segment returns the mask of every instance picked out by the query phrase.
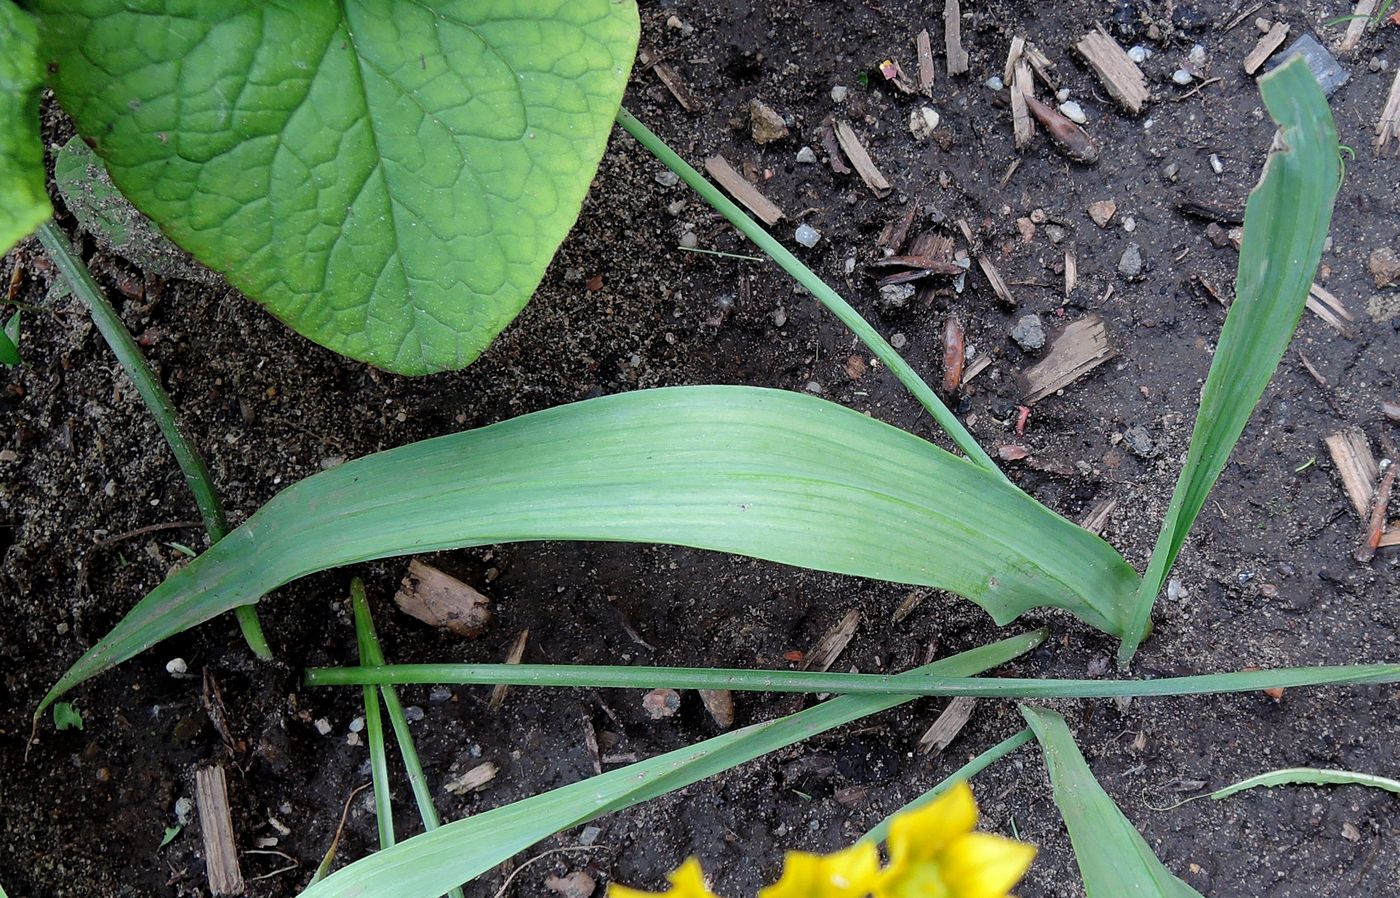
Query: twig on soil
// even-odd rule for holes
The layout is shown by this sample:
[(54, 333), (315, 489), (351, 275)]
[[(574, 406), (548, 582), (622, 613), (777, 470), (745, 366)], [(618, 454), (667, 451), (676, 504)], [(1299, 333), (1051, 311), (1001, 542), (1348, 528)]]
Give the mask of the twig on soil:
[(860, 611), (853, 608), (814, 645), (812, 649), (805, 654), (798, 668), (803, 671), (814, 670), (818, 672), (826, 672), (852, 639), (860, 622)]
[(937, 756), (953, 742), (969, 720), (980, 699), (965, 696), (953, 698), (918, 741), (918, 748), (921, 753)]
[(916, 36), (916, 47), (919, 66), (919, 76), (920, 90), (927, 96), (932, 96), (932, 88), (936, 75), (932, 53), (930, 36), (928, 30), (924, 29)]
[(1101, 535), (1118, 503), (1116, 498), (1108, 497), (1096, 502), (1080, 519), (1079, 524), (1082, 528), (1096, 535)]
[(644, 68), (650, 68), (686, 112), (694, 112), (701, 108), (701, 104), (695, 99), (687, 84), (675, 70), (661, 60), (654, 50), (644, 47), (638, 51), (638, 60)]
[(1321, 388), (1321, 394), (1325, 402), (1338, 417), (1345, 419), (1345, 415), (1340, 407), (1334, 394), (1333, 388), (1330, 383), (1313, 364), (1307, 356), (1300, 351), (1299, 356), (1306, 370), (1309, 374)]
[(1008, 306), (1015, 307), (1017, 303), (1008, 286), (999, 271), (987, 256), (976, 249), (972, 230), (965, 219), (958, 219), (957, 224), (962, 234), (969, 244), (974, 257), (997, 297)]
[(1221, 32), (1228, 32), (1236, 27), (1247, 18), (1262, 9), (1264, 2), (1258, 2), (1238, 12), (1223, 28)]
[(772, 226), (784, 217), (783, 211), (749, 182), (722, 156), (714, 156), (706, 159), (704, 165), (707, 173), (745, 207), (767, 225)]
[(1243, 61), (1243, 68), (1246, 74), (1253, 75), (1282, 44), (1290, 31), (1290, 26), (1282, 22), (1275, 22), (1267, 33), (1260, 38), (1256, 45)]
[(1103, 319), (1097, 315), (1090, 315), (1067, 326), (1053, 344), (1044, 359), (1024, 372), (1026, 390), (1023, 402), (1029, 406), (1067, 386), (1118, 354), (1110, 347)]
[(1354, 427), (1327, 436), (1324, 441), (1349, 499), (1358, 518), (1363, 521), (1370, 520), (1373, 488), (1379, 477), (1379, 468), (1370, 448), (1366, 435), (1359, 429)]
[[(517, 665), (521, 663), (525, 649), (528, 643), (529, 629), (525, 628), (519, 633), (508, 652), (504, 663), (508, 664)], [(509, 690), (509, 686), (502, 684), (497, 684), (493, 688), (488, 704), (488, 711), (495, 713), (501, 708)]]
[(837, 121), (835, 128), (836, 137), (840, 147), (860, 177), (876, 196), (882, 198), (890, 193), (892, 187), (875, 163), (849, 124), (843, 121)]
[(239, 864), (228, 800), (226, 778), (221, 766), (198, 768), (195, 773), (195, 789), (210, 892), (215, 896), (243, 894), (245, 887)]
[(1193, 96), (1205, 88), (1222, 80), (1220, 77), (1213, 77), (1204, 80), (1199, 83), (1190, 90), (1183, 94), (1174, 98), (1174, 102), (1181, 102)]
[(170, 530), (197, 528), (202, 526), (202, 522), (195, 520), (182, 520), (148, 525), (101, 539), (93, 544), (91, 551), (101, 550), (122, 542), (152, 533)]
[(1358, 0), (1344, 36), (1338, 47), (1339, 53), (1346, 54), (1354, 50), (1359, 43), (1364, 32), (1371, 19), (1379, 0)]

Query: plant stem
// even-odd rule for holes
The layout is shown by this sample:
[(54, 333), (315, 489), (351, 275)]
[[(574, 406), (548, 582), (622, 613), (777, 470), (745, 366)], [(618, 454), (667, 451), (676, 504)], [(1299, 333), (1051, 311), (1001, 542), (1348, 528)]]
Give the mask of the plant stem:
[(1376, 664), (1283, 668), (1138, 680), (1113, 680), (949, 677), (768, 671), (762, 670), (531, 664), (407, 664), (349, 668), (316, 668), (305, 671), (305, 683), (310, 686), (429, 684), (542, 686), (549, 687), (713, 689), (746, 691), (918, 696), (977, 696), (1007, 698), (1102, 698), (1122, 696), (1175, 696), (1256, 691), (1271, 688), (1342, 684), (1400, 683), (1400, 664)]
[[(386, 747), (382, 722), (380, 701), (377, 689), (370, 684), (363, 687), (365, 714), (365, 728), (370, 756), (376, 815), (381, 850), (394, 846), (395, 840), (391, 796), (389, 786)], [(356, 576), (351, 582), (350, 593), (361, 664), (373, 664), (376, 656), (369, 646), (373, 644), (374, 632), (362, 580)]]
[[(184, 436), (173, 404), (146, 360), (134, 338), (85, 265), (70, 248), (66, 238), (49, 220), (37, 229), (37, 236), (76, 294), (88, 307), (94, 323), (112, 350), (154, 418), (173, 453), (198, 507), (212, 546), (228, 533), (227, 520), (204, 461), (193, 444)], [(246, 605), (233, 609), (242, 633), (251, 650), (260, 658), (271, 659), (272, 653), (253, 606)]]
[(857, 336), (905, 386), (968, 457), (977, 464), (1004, 477), (994, 462), (955, 416), (897, 351), (845, 300), (717, 188), (686, 162), (661, 139), (624, 108), (620, 108), (616, 118), (619, 124), (660, 161), (675, 173), (825, 306)]
[(1033, 737), (1031, 730), (1027, 728), (993, 746), (959, 768), (938, 784), (887, 817), (860, 838), (857, 842), (883, 842), (887, 837), (892, 820), (900, 814), (920, 808), (932, 802), (951, 786), (959, 781), (970, 779), (984, 769), (1030, 741)]
[[(366, 685), (379, 685), (385, 708), (395, 735), (425, 831), (430, 832), (439, 828), (441, 824), (401, 703), (392, 685), (383, 683)], [(366, 599), (362, 581), (356, 577), (352, 582), (351, 595), (361, 656), (365, 661), (380, 668), (384, 667), (384, 658)], [(448, 892), (453, 898), (465, 898), (461, 888), (457, 887)]]

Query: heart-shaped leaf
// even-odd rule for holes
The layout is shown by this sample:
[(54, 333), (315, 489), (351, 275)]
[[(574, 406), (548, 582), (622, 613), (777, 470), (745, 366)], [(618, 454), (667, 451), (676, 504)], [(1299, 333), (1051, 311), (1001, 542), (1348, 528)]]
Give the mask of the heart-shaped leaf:
[(38, 49), (38, 36), (35, 21), (7, 0), (0, 0), (0, 124), (0, 213), (0, 256), (50, 216), (51, 209), (44, 185), (44, 167), (39, 131), (39, 96), (43, 75)]
[(632, 0), (281, 0), (254, 4), (133, 4), (111, 0), (37, 0), (56, 91), (80, 130), (105, 159), (115, 184), (178, 243), (302, 334), (338, 352), (395, 372), (421, 374), (467, 366), (524, 306), (577, 215), (608, 138), (638, 39), (638, 15)]

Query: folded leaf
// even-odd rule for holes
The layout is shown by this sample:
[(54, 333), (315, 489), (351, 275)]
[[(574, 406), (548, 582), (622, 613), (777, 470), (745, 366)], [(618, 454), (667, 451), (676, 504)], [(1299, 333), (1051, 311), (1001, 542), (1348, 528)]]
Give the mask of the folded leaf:
[(902, 431), (822, 399), (789, 392), (745, 387), (686, 387), (627, 393), (568, 405), (362, 458), (310, 477), (282, 492), (235, 531), (157, 587), (67, 673), (46, 699), (168, 637), (308, 573), (375, 558), (497, 543), (552, 539), (667, 543), (741, 554), (791, 565), (942, 589), (973, 599), (1003, 625), (1037, 605), (1062, 607), (1110, 634), (1120, 632), (1138, 581), (1130, 566), (1105, 542), (1045, 508), (995, 474)]
[(1024, 706), (1020, 708), (1041, 746), (1053, 788), (1054, 799), (1066, 823), (1088, 898), (1202, 898), (1201, 894), (1169, 872), (1157, 858), (1138, 831), (1097, 782), (1079, 750), (1063, 718), (1055, 712)]
[(43, 79), (43, 69), (38, 50), (38, 33), (35, 21), (8, 0), (0, 0), (0, 256), (4, 254), (51, 215), (51, 207), (44, 187), (45, 174), (39, 128), (39, 100)]
[(577, 215), (610, 133), (639, 37), (635, 3), (606, 0), (275, 0), (263, 3), (129, 3), (122, 0), (36, 0), (59, 99), (106, 162), (117, 186), (174, 240), (302, 334), (338, 352), (396, 372), (419, 374), (467, 366), (524, 306)]

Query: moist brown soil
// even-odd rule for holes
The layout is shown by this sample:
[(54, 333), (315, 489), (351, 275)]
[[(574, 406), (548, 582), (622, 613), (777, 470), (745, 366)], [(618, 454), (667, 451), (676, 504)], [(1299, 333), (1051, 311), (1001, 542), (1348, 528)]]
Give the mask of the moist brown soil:
[[(1229, 293), (1237, 257), (1175, 208), (1178, 196), (1238, 207), (1260, 171), (1272, 129), (1239, 62), (1257, 39), (1256, 14), (1311, 32), (1350, 9), (1341, 3), (1267, 4), (1225, 32), (1239, 8), (1218, 3), (964, 3), (971, 75), (934, 83), (941, 138), (919, 144), (906, 124), (919, 99), (894, 92), (873, 69), (889, 55), (915, 73), (914, 35), (927, 26), (941, 46), (940, 3), (715, 2), (644, 8), (644, 39), (684, 76), (705, 110), (685, 113), (649, 71), (634, 72), (627, 105), (693, 162), (717, 152), (761, 171), (764, 191), (790, 213), (778, 235), (805, 221), (823, 238), (800, 255), (887, 334), (904, 333), (906, 359), (936, 380), (944, 317), (955, 314), (991, 367), (963, 389), (956, 410), (986, 447), (1024, 444), (1041, 464), (1008, 463), (1016, 483), (1070, 518), (1106, 497), (1118, 500), (1105, 537), (1141, 567), (1171, 493), (1225, 309), (1196, 286), (1202, 277)], [(0, 797), (0, 881), (12, 896), (182, 896), (208, 893), (197, 823), (158, 848), (198, 764), (227, 766), (237, 834), (243, 865), (253, 897), (294, 896), (324, 855), (349, 792), (368, 781), (366, 748), (348, 739), (360, 692), (300, 686), (304, 666), (351, 664), (355, 654), (345, 595), (350, 573), (365, 576), (390, 659), (499, 661), (524, 627), (530, 661), (780, 667), (854, 607), (863, 621), (835, 669), (898, 670), (1044, 623), (1053, 638), (1006, 670), (1017, 675), (1081, 676), (1105, 670), (1114, 644), (1062, 613), (1032, 615), (1003, 632), (971, 603), (935, 593), (899, 625), (890, 621), (907, 588), (673, 547), (540, 543), (445, 553), (427, 559), (487, 592), (497, 613), (489, 633), (465, 642), (400, 615), (388, 600), (406, 565), (404, 558), (313, 576), (278, 590), (259, 606), (279, 660), (254, 662), (227, 617), (166, 642), (76, 692), (84, 730), (43, 729), (24, 762), (29, 713), (47, 687), (182, 557), (171, 544), (204, 545), (193, 504), (158, 431), (79, 306), (66, 299), (26, 317), (23, 366), (5, 373), (0, 465)], [(150, 277), (85, 239), (91, 267), (122, 306), (205, 453), (235, 520), (327, 463), (601, 394), (675, 384), (728, 383), (810, 390), (946, 445), (916, 404), (878, 365), (853, 379), (847, 359), (869, 357), (844, 328), (770, 264), (677, 251), (680, 235), (693, 230), (702, 249), (752, 251), (628, 137), (615, 135), (580, 220), (528, 309), (469, 371), (414, 380), (380, 373), (311, 345), (232, 290)], [(1343, 141), (1353, 147), (1319, 279), (1357, 315), (1348, 337), (1308, 313), (1188, 544), (1175, 574), (1185, 591), (1158, 604), (1156, 629), (1135, 666), (1145, 677), (1290, 664), (1395, 661), (1400, 552), (1353, 561), (1360, 528), (1321, 440), (1356, 425), (1382, 450), (1398, 436), (1378, 408), (1400, 396), (1400, 316), (1385, 320), (1366, 266), (1371, 250), (1396, 241), (1400, 167), (1370, 146), (1392, 71), (1371, 72), (1371, 57), (1400, 64), (1400, 27), (1370, 35), (1348, 63), (1353, 79), (1331, 99)], [(1400, 692), (1393, 686), (1172, 699), (1060, 703), (1095, 773), (1171, 870), (1211, 897), (1400, 895), (1400, 802), (1361, 787), (1276, 789), (1157, 811), (1184, 796), (1278, 766), (1313, 765), (1397, 774)], [(513, 895), (545, 895), (544, 878), (571, 870), (652, 887), (687, 855), (701, 856), (720, 893), (741, 896), (772, 880), (783, 849), (833, 850), (1021, 724), (1013, 704), (985, 701), (942, 757), (919, 755), (915, 743), (944, 703), (921, 700), (598, 822), (594, 852), (551, 855), (513, 880)], [(592, 726), (605, 755), (645, 758), (717, 733), (693, 694), (670, 719), (649, 720), (638, 692), (514, 689), (501, 712), (487, 712), (485, 688), (401, 690), (424, 714), (413, 730), (442, 812), (452, 820), (593, 774), (584, 732)], [(866, 271), (880, 229), (916, 200), (922, 229), (967, 218), (1010, 283), (1020, 307), (1007, 310), (975, 272), (961, 294), (943, 291), (885, 310)], [(1097, 167), (1071, 165), (1040, 137), (1003, 185), (1014, 151), (1009, 113), (985, 86), (1020, 33), (1049, 53), (1104, 151)], [(1083, 894), (1037, 750), (1031, 745), (976, 780), (987, 827), (1035, 842), (1041, 853), (1018, 893), (1028, 898)], [(1119, 357), (1033, 409), (1023, 438), (1016, 436), (1017, 372), (1035, 361), (1007, 336), (1024, 313), (1039, 313), (1051, 331), (1093, 312), (1107, 320)], [(1126, 116), (1067, 48), (1094, 20), (1147, 47), (1154, 100), (1142, 117)], [(853, 123), (896, 190), (879, 200), (857, 180), (794, 159), (832, 113)], [(42, 306), (54, 273), (32, 240), (4, 258), (0, 284), (22, 265), (20, 300)], [(760, 148), (745, 131), (747, 102), (757, 96), (791, 120), (792, 137)], [(377, 840), (368, 792), (353, 801), (338, 859), (360, 858)], [(812, 700), (747, 694), (736, 697), (738, 724), (772, 719)], [(441, 783), (481, 759), (501, 767), (485, 791), (456, 798)], [(1199, 41), (1213, 82), (1188, 97), (1169, 77)], [(201, 703), (203, 672), (219, 685), (232, 746), (226, 745)], [(408, 786), (396, 771), (393, 791), (400, 833), (416, 832)], [(1116, 269), (1129, 242), (1141, 246), (1143, 278), (1129, 282)], [(1113, 198), (1118, 216), (1102, 230), (1085, 215), (1088, 203)], [(1079, 286), (1066, 298), (1060, 267), (1067, 249), (1078, 258)], [(1156, 455), (1135, 455), (1121, 434), (1142, 426)], [(467, 886), (470, 896), (495, 895), (504, 869)], [(1037, 209), (1046, 221), (1025, 241), (1015, 223)], [(1304, 353), (1331, 386), (1323, 389), (1302, 367)], [(192, 675), (173, 678), (165, 665), (179, 656)], [(576, 829), (538, 847), (578, 845)], [(116, 541), (139, 527), (179, 525)]]

